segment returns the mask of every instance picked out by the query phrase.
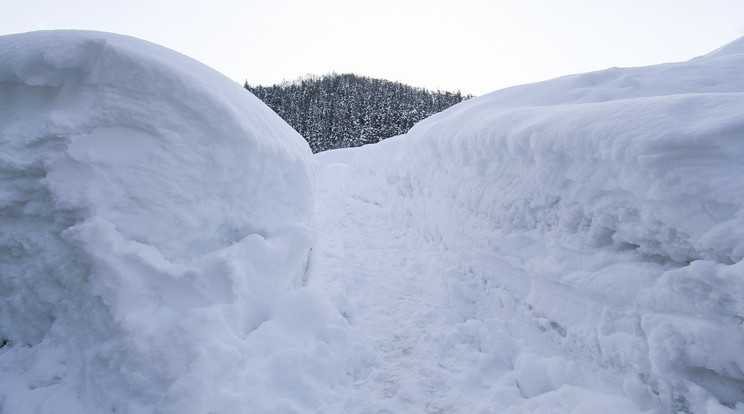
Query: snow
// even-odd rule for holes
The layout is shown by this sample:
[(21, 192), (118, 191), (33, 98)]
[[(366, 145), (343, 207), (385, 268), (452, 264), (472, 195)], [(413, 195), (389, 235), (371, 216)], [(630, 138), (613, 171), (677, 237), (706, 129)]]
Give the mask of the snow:
[(305, 141), (264, 105), (227, 78), (176, 52), (136, 39), (102, 33), (55, 31), (6, 36), (0, 39), (0, 147), (2, 234), (0, 241), (0, 336), (8, 342), (0, 357), (0, 412), (201, 412), (223, 398), (224, 389), (242, 369), (240, 341), (267, 318), (277, 291), (301, 284), (312, 243), (314, 161)]
[(744, 78), (744, 38), (690, 61), (640, 68), (616, 68), (506, 89), (465, 102), (417, 124), (408, 134), (365, 147), (312, 154), (304, 140), (246, 90), (201, 64), (162, 47), (129, 37), (95, 32), (53, 31), (0, 37), (0, 339), (0, 413), (116, 412), (121, 413), (390, 413), (394, 412), (463, 413), (717, 413), (744, 412), (744, 263)]
[[(612, 69), (503, 90), (466, 102), (420, 123), (404, 136), (363, 148), (350, 164), (346, 187), (358, 198), (391, 208), (401, 225), (414, 227), (434, 244), (457, 256), (456, 267), (471, 275), (462, 282), (500, 291), (486, 297), (453, 289), (452, 296), (470, 303), (468, 317), (479, 319), (493, 311), (493, 303), (510, 297), (570, 361), (577, 360), (623, 382), (626, 396), (643, 407), (655, 407), (667, 411), (707, 412), (712, 404), (741, 408), (744, 371), (741, 297), (744, 249), (744, 150), (741, 137), (744, 132), (744, 83), (737, 72), (744, 63), (740, 40), (714, 53), (688, 62), (630, 69)], [(556, 383), (545, 377), (542, 382), (528, 387), (525, 396), (539, 395)], [(528, 364), (527, 372), (545, 372)]]

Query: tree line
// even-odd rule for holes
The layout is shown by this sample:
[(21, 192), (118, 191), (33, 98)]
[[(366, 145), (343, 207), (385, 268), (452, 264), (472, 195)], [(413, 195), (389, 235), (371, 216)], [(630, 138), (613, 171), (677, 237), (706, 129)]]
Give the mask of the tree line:
[(473, 96), (464, 96), (459, 92), (431, 91), (385, 80), (368, 78), (352, 74), (339, 74), (334, 73), (322, 76), (309, 75), (296, 80), (270, 86), (252, 86), (245, 82), (244, 87), (264, 102), (307, 140), (314, 153), (332, 149), (359, 146), (405, 133), (417, 122)]

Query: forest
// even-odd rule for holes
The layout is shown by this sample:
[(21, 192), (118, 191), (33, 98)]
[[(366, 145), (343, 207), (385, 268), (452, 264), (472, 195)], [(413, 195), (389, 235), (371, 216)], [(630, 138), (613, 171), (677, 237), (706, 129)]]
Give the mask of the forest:
[(321, 76), (312, 75), (270, 86), (252, 86), (245, 82), (244, 87), (264, 102), (307, 140), (314, 153), (332, 149), (361, 146), (405, 133), (417, 122), (473, 96), (459, 92), (435, 91), (409, 86), (401, 83), (349, 74), (332, 74)]

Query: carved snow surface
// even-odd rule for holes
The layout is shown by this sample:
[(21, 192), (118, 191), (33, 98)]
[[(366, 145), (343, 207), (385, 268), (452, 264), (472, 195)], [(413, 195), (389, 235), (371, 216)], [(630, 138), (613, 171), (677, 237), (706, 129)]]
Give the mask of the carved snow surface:
[(304, 140), (246, 90), (197, 62), (148, 42), (111, 34), (60, 31), (0, 37), (0, 413), (547, 413), (725, 413), (744, 412), (744, 84), (741, 40), (708, 55), (685, 62), (630, 69), (615, 68), (502, 90), (455, 106), (416, 125), (408, 134), (366, 147), (312, 154)]

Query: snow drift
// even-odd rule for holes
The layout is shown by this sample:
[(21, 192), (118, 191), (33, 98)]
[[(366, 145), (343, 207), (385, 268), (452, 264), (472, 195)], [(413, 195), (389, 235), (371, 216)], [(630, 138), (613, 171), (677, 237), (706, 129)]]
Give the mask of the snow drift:
[[(504, 297), (510, 298), (565, 351), (581, 360), (588, 360), (620, 380), (626, 395), (642, 407), (663, 407), (664, 411), (706, 412), (744, 405), (744, 328), (744, 262), (744, 80), (741, 76), (743, 38), (713, 53), (687, 62), (629, 69), (616, 68), (507, 89), (467, 101), (417, 124), (407, 135), (363, 148), (352, 162), (347, 187), (360, 198), (392, 207), (402, 221), (416, 226), (433, 242), (461, 254), (460, 268), (472, 280), (452, 281), (454, 294), (478, 306), (467, 317), (478, 318), (489, 312), (505, 312)], [(465, 295), (475, 284), (483, 291)]]
[(241, 367), (241, 339), (267, 317), (275, 292), (301, 283), (312, 242), (314, 163), (307, 143), (266, 106), (235, 83), (203, 65), (171, 50), (129, 37), (92, 32), (52, 31), (0, 37), (0, 339), (0, 411), (59, 413), (82, 412), (205, 412), (206, 407), (225, 406), (231, 391), (223, 386)]

